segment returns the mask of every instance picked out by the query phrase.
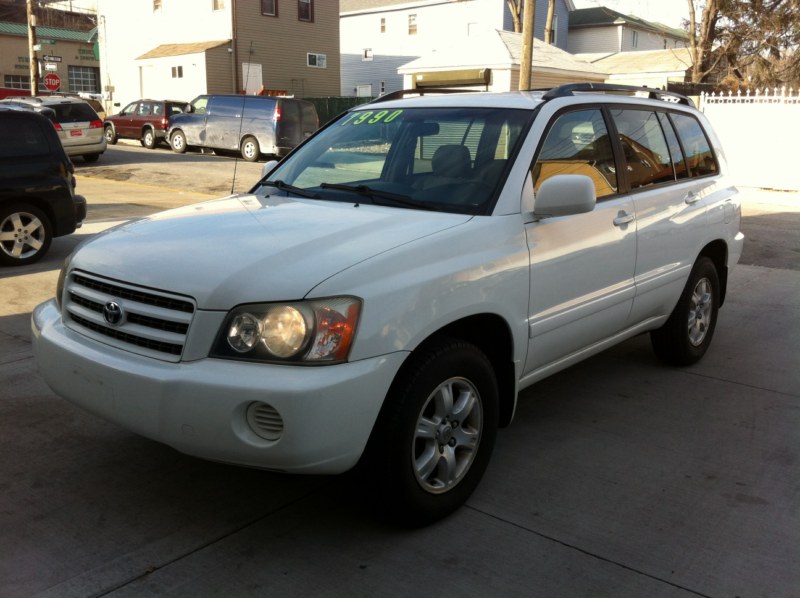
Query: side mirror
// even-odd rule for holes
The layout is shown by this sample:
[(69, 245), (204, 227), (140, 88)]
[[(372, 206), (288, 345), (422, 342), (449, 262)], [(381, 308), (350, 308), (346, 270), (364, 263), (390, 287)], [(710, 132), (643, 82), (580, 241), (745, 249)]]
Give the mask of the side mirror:
[(565, 175), (554, 176), (544, 181), (535, 195), (533, 212), (534, 220), (550, 217), (564, 216), (589, 212), (593, 210), (596, 204), (596, 193), (593, 181), (590, 177), (583, 175)]
[(274, 160), (270, 160), (265, 163), (262, 168), (261, 173), (261, 178), (265, 177), (278, 165), (278, 161)]

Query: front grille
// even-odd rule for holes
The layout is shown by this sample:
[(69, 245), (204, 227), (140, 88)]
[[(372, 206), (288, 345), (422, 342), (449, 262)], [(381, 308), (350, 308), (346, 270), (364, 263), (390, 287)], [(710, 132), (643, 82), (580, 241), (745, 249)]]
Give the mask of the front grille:
[(101, 342), (142, 355), (175, 362), (179, 361), (183, 350), (195, 307), (193, 302), (188, 298), (108, 280), (84, 273), (73, 272), (66, 284), (64, 308), (65, 320), (72, 329)]

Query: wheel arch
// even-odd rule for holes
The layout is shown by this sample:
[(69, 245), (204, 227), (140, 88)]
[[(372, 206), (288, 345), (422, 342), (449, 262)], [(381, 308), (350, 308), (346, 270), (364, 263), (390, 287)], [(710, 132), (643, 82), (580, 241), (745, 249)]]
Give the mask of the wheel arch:
[(717, 271), (719, 279), (720, 293), (719, 304), (720, 308), (724, 303), (727, 289), (728, 271), (727, 263), (728, 259), (728, 248), (726, 243), (722, 240), (718, 239), (707, 244), (701, 251), (698, 257), (708, 257), (713, 263)]
[(14, 205), (30, 205), (43, 212), (48, 219), (54, 237), (63, 235), (57, 233), (61, 232), (57, 229), (58, 221), (51, 202), (46, 201), (45, 199), (38, 196), (32, 196), (27, 195), (23, 196), (12, 196), (4, 199), (3, 206)]
[(499, 411), (499, 427), (505, 427), (510, 423), (513, 417), (516, 399), (516, 373), (513, 356), (513, 336), (507, 321), (497, 314), (486, 313), (469, 316), (452, 322), (428, 336), (416, 349), (439, 341), (443, 338), (460, 339), (475, 345), (486, 355), (492, 365), (498, 383)]

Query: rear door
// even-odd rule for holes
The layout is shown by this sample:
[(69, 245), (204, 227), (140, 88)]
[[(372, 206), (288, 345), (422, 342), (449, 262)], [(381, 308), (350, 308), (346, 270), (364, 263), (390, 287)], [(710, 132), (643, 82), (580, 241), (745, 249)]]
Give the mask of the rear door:
[(538, 191), (543, 181), (558, 174), (577, 174), (587, 176), (593, 181), (597, 196), (596, 208), (588, 213), (546, 218), (525, 225), (530, 255), (529, 349), (525, 370), (529, 374), (568, 359), (591, 345), (611, 337), (625, 328), (635, 294), (634, 273), (636, 258), (636, 223), (633, 202), (628, 195), (620, 193), (617, 163), (612, 147), (608, 125), (600, 108), (589, 106), (556, 114), (550, 123), (532, 169), (534, 190)]
[[(635, 274), (636, 296), (630, 318), (631, 325), (670, 313), (679, 296), (699, 251), (707, 223), (703, 188), (714, 181), (696, 177), (702, 167), (716, 173), (716, 164), (712, 153), (710, 165), (703, 165), (703, 158), (710, 150), (697, 121), (691, 117), (659, 110), (618, 106), (609, 109), (626, 161), (626, 177), (637, 216), (638, 244)], [(687, 142), (679, 141), (673, 122), (692, 126), (691, 120), (696, 127), (692, 134), (686, 133)], [(692, 149), (704, 144), (703, 150)]]

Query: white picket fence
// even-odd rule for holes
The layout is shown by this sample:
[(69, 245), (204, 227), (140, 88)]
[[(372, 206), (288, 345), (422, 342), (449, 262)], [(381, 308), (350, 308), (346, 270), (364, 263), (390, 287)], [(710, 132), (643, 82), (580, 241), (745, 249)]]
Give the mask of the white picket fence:
[(724, 94), (703, 94), (700, 98), (699, 107), (709, 119), (723, 146), (730, 170), (737, 185), (786, 190), (800, 190), (800, 91), (783, 88), (776, 88)]

